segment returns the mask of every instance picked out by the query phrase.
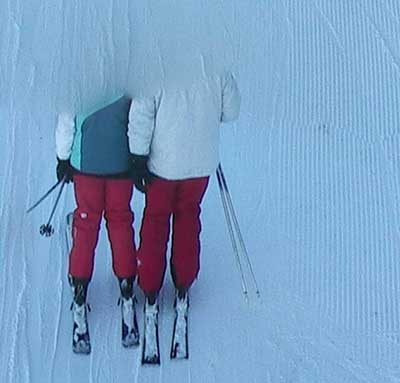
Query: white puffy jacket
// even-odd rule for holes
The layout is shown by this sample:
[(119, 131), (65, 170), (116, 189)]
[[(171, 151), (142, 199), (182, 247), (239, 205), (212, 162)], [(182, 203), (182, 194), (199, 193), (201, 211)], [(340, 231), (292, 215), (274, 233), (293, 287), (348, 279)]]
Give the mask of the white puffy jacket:
[(240, 102), (240, 96), (236, 82), (231, 73), (221, 75), (213, 75), (200, 78), (187, 87), (163, 87), (154, 97), (134, 98), (132, 102), (129, 114), (129, 126), (128, 131), (130, 151), (135, 154), (144, 155), (149, 155), (148, 167), (151, 172), (163, 178), (174, 180), (193, 178), (211, 175), (215, 170), (219, 161), (219, 135), (220, 123), (234, 120), (239, 116)]

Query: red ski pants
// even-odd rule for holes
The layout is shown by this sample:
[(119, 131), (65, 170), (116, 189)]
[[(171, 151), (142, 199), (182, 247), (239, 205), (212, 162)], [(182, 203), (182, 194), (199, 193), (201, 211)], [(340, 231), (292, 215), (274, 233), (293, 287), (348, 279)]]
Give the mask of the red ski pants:
[(172, 277), (176, 288), (189, 288), (197, 276), (199, 269), (200, 241), (199, 237), (201, 229), (200, 216), (200, 205), (208, 184), (209, 177), (202, 177), (193, 179), (173, 181), (156, 178), (148, 187), (146, 194), (146, 203), (143, 216), (140, 235), (141, 239), (140, 248), (138, 252), (138, 263), (139, 285), (146, 294), (156, 293), (161, 289), (166, 269), (166, 254), (170, 228), (170, 219), (172, 214), (172, 243), (170, 264)]
[(136, 275), (136, 251), (134, 242), (133, 219), (133, 214), (130, 207), (130, 203), (133, 191), (133, 182), (128, 179), (112, 179), (78, 174), (74, 176), (74, 188), (77, 207), (74, 212), (73, 225), (73, 245), (70, 256), (69, 272), (72, 276), (82, 278), (91, 278), (93, 273), (95, 249), (97, 244), (101, 219), (104, 213), (109, 240), (111, 245), (114, 274), (118, 277), (125, 278)]

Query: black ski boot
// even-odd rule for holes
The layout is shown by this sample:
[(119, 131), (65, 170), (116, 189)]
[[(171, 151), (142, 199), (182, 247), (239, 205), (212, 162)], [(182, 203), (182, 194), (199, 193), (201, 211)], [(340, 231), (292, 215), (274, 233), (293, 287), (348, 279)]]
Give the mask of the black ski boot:
[(69, 275), (69, 282), (71, 286), (73, 295), (73, 301), (71, 305), (71, 310), (73, 314), (73, 352), (80, 354), (88, 354), (91, 352), (91, 348), (88, 324), (87, 318), (87, 314), (89, 307), (86, 302), (87, 292), (89, 280), (84, 278), (76, 278)]
[(119, 278), (119, 283), (121, 296), (119, 300), (119, 304), (121, 305), (122, 329), (122, 338), (121, 336), (122, 345), (127, 348), (137, 346), (139, 345), (139, 339), (140, 339), (137, 319), (136, 312), (136, 298), (133, 291), (134, 277), (129, 278)]

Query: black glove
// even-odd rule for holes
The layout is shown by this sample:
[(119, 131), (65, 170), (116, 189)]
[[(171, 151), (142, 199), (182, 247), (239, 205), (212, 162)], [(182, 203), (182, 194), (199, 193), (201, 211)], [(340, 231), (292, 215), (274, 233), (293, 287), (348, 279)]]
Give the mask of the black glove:
[(147, 192), (146, 191), (146, 187), (151, 181), (153, 177), (149, 171), (147, 166), (148, 156), (142, 155), (131, 154), (131, 159), (130, 157), (131, 164), (130, 171), (130, 175), (134, 182), (136, 188), (143, 193)]
[(65, 182), (68, 183), (73, 181), (73, 176), (74, 170), (70, 163), (70, 160), (62, 160), (58, 158), (57, 159), (58, 162), (56, 170), (57, 176), (58, 181), (61, 181), (65, 176)]

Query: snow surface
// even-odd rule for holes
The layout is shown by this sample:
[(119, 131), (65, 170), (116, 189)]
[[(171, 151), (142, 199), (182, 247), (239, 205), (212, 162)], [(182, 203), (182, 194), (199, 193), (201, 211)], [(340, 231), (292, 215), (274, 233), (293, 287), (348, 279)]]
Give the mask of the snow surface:
[[(252, 0), (186, 0), (100, 0), (89, 2), (58, 0), (3, 0), (0, 4), (0, 139), (2, 145), (0, 167), (0, 324), (0, 383), (192, 382), (321, 383), (400, 382), (400, 339), (399, 312), (400, 278), (399, 246), (400, 212), (400, 137), (399, 133), (400, 67), (400, 2), (396, 0)], [(161, 367), (140, 367), (140, 350), (126, 350), (121, 346), (117, 283), (111, 271), (110, 251), (104, 228), (99, 241), (94, 279), (89, 292), (91, 333), (94, 352), (89, 356), (75, 356), (71, 350), (71, 296), (66, 277), (67, 257), (63, 234), (65, 216), (74, 206), (72, 187), (68, 186), (55, 217), (56, 234), (49, 238), (40, 237), (38, 227), (47, 220), (55, 195), (29, 215), (24, 212), (55, 180), (54, 128), (58, 112), (87, 103), (114, 91), (125, 90), (133, 94), (145, 92), (169, 73), (179, 70), (179, 58), (189, 51), (202, 65), (228, 66), (236, 73), (243, 97), (242, 112), (238, 123), (223, 128), (221, 151), (222, 161), (261, 291), (261, 301), (252, 294), (248, 303), (244, 300), (214, 177), (203, 205), (202, 270), (191, 296), (189, 361), (168, 360), (173, 317), (173, 294), (169, 275), (162, 295), (160, 325)], [(138, 229), (144, 200), (137, 192), (132, 200)], [(139, 310), (139, 319), (142, 327), (143, 312)]]

